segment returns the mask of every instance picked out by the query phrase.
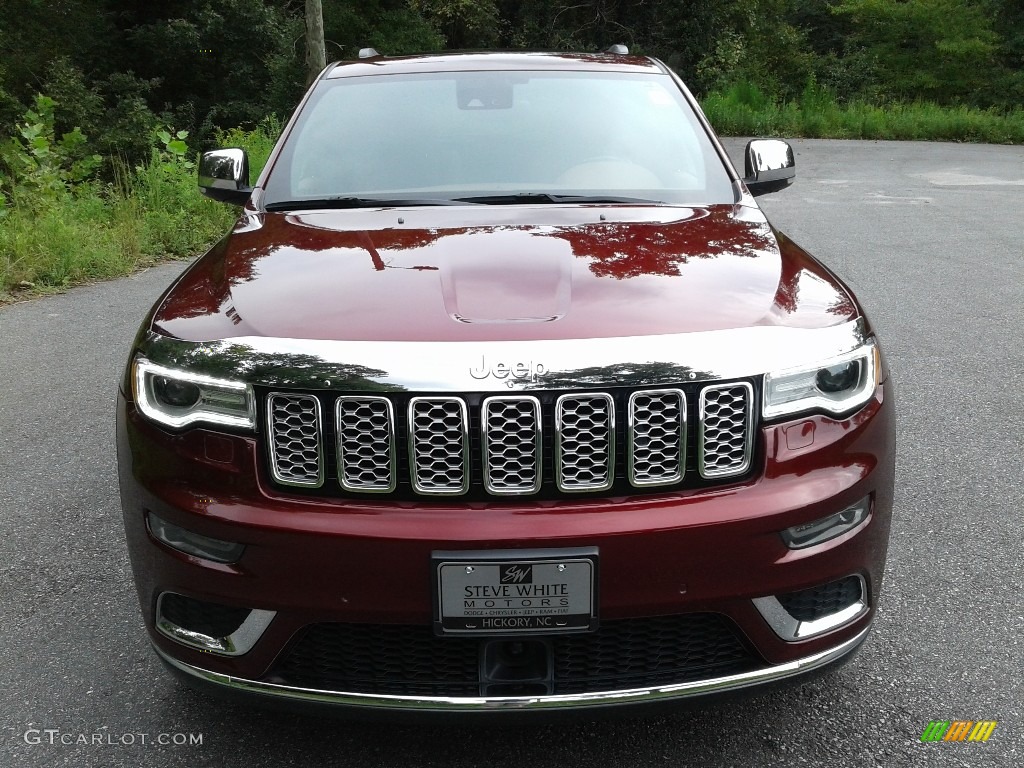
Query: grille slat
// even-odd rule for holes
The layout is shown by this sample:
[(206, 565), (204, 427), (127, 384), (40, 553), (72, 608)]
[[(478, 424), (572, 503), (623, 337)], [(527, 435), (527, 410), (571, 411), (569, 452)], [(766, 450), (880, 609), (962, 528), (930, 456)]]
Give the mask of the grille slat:
[(632, 393), (629, 403), (629, 480), (636, 487), (672, 484), (681, 481), (685, 472), (686, 420), (686, 395), (680, 390), (646, 390)]
[(502, 397), (489, 397), (483, 401), (481, 419), (483, 435), (484, 479), (486, 489), (491, 493), (514, 495), (535, 493), (541, 489), (541, 449), (540, 402), (535, 397)]
[(703, 478), (715, 478), (744, 474), (750, 466), (753, 433), (752, 422), (753, 392), (751, 385), (745, 382), (704, 387), (700, 395), (700, 421), (699, 460), (700, 472)]
[[(345, 493), (444, 496), (467, 495), (472, 499), (507, 496), (557, 498), (561, 494), (644, 491), (662, 488), (703, 487), (748, 474), (754, 457), (756, 389), (746, 381), (628, 391), (410, 397), (400, 394), (269, 393), (266, 397), (268, 448), (273, 479), (279, 484), (316, 489), (332, 484)], [(334, 415), (323, 423), (320, 407)]]
[(415, 490), (420, 493), (438, 495), (459, 495), (465, 493), (469, 488), (468, 453), (468, 418), (466, 404), (462, 399), (453, 397), (418, 397), (411, 400), (409, 406), (409, 435), (412, 481)]
[(614, 404), (610, 395), (602, 393), (562, 395), (556, 402), (556, 478), (559, 489), (563, 491), (600, 491), (611, 487), (614, 477)]
[(338, 451), (338, 478), (344, 490), (385, 493), (395, 490), (397, 479), (393, 405), (387, 398), (371, 396), (347, 397), (338, 398), (336, 409), (336, 431)]
[(272, 471), (276, 480), (285, 485), (320, 487), (324, 480), (320, 408), (319, 399), (310, 395), (271, 393), (268, 398), (268, 422), (270, 426), (270, 446)]

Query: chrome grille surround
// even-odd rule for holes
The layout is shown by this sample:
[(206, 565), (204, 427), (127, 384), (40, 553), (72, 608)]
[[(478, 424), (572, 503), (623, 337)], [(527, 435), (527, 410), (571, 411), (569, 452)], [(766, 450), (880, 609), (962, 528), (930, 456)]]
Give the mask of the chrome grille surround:
[(336, 404), (336, 433), (339, 483), (344, 490), (371, 493), (392, 493), (397, 485), (397, 455), (395, 439), (395, 421), (392, 401), (386, 397), (372, 396), (340, 396)]
[(269, 434), (270, 463), (274, 479), (283, 485), (319, 488), (324, 484), (324, 466), (320, 404), (315, 396), (303, 394), (272, 392), (267, 396), (267, 419)]
[(752, 452), (754, 416), (753, 409), (753, 388), (748, 382), (733, 382), (706, 386), (701, 390), (699, 400), (700, 431), (698, 443), (698, 466), (701, 476), (706, 479), (719, 478), (743, 474), (750, 466)]
[(629, 396), (627, 416), (628, 478), (634, 487), (646, 487), (675, 484), (684, 479), (686, 463), (686, 417), (687, 401), (685, 393), (679, 389), (638, 390)]
[(410, 475), (415, 492), (430, 495), (462, 495), (468, 491), (470, 479), (468, 459), (469, 451), (469, 422), (465, 400), (455, 397), (414, 397), (409, 402), (408, 413)]
[(555, 475), (558, 489), (563, 492), (598, 491), (608, 490), (613, 484), (615, 478), (614, 469), (614, 401), (607, 393), (573, 393), (558, 397), (555, 407)]
[(484, 484), (487, 492), (498, 495), (521, 495), (537, 493), (542, 486), (542, 450), (541, 405), (535, 396), (494, 396), (484, 399), (481, 408), (481, 423)]

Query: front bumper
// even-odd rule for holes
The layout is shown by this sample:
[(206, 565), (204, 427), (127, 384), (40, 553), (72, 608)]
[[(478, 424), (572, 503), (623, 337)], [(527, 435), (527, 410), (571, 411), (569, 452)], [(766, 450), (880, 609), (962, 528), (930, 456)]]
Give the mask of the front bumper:
[(322, 705), (335, 708), (394, 713), (433, 713), (437, 714), (566, 711), (591, 711), (606, 708), (653, 706), (711, 695), (731, 693), (755, 686), (767, 685), (824, 670), (844, 662), (858, 650), (870, 631), (867, 627), (851, 638), (829, 649), (785, 663), (749, 672), (681, 684), (565, 695), (506, 697), (438, 697), (381, 695), (295, 687), (223, 674), (182, 662), (156, 646), (156, 652), (171, 670), (192, 684), (214, 686), (221, 693), (235, 693), (260, 697), (278, 703)]
[[(893, 410), (883, 383), (866, 407), (844, 421), (815, 416), (762, 429), (763, 469), (749, 482), (684, 493), (550, 502), (463, 503), (362, 502), (285, 496), (260, 481), (261, 456), (254, 439), (197, 430), (167, 434), (140, 417), (131, 403), (119, 397), (119, 461), (126, 532), (143, 614), (157, 652), (176, 672), (192, 680), (273, 699), (379, 710), (492, 711), (596, 708), (688, 698), (782, 680), (842, 661), (861, 644), (875, 613), (887, 548), (893, 481)], [(600, 553), (600, 614), (602, 622), (709, 612), (726, 618), (757, 663), (755, 669), (683, 681), (534, 696), (399, 695), (283, 683), (275, 670), (309, 626), (325, 624), (430, 626), (432, 619), (430, 556), (433, 551), (535, 548), (596, 547)], [(229, 656), (185, 644), (156, 629), (157, 600), (166, 592), (273, 613), (273, 618), (247, 652)], [(845, 622), (807, 639), (784, 638), (755, 606), (754, 599), (797, 591), (852, 576), (862, 579), (864, 607)], [(208, 537), (245, 544), (245, 553), (237, 563), (223, 565), (187, 555), (155, 542), (145, 526), (147, 512)], [(870, 496), (871, 514), (858, 529), (806, 550), (788, 550), (778, 532), (823, 517)]]

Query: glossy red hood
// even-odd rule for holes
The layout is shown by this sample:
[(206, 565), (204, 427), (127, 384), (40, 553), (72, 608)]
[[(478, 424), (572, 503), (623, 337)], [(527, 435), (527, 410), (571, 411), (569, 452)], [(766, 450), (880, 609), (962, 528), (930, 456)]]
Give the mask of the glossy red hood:
[(194, 341), (250, 336), (344, 340), (539, 340), (663, 334), (766, 325), (817, 327), (834, 325), (856, 317), (859, 312), (848, 292), (823, 267), (772, 228), (758, 209), (733, 205), (704, 208), (576, 206), (443, 207), (260, 214), (244, 217), (234, 231), (186, 272), (157, 309), (152, 323), (159, 332)]

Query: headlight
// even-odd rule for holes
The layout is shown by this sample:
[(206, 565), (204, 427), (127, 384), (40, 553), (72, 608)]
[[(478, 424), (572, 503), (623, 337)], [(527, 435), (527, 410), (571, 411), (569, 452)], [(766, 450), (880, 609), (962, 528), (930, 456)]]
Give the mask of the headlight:
[(877, 386), (880, 368), (879, 349), (872, 339), (852, 352), (819, 362), (813, 366), (770, 373), (765, 376), (763, 414), (765, 418), (772, 418), (804, 411), (821, 410), (834, 414), (849, 412), (865, 404), (872, 396)]
[(141, 358), (135, 358), (132, 377), (134, 397), (140, 411), (152, 420), (170, 427), (179, 428), (198, 422), (250, 429), (255, 427), (254, 397), (250, 386), (242, 382), (224, 380), (160, 366)]

